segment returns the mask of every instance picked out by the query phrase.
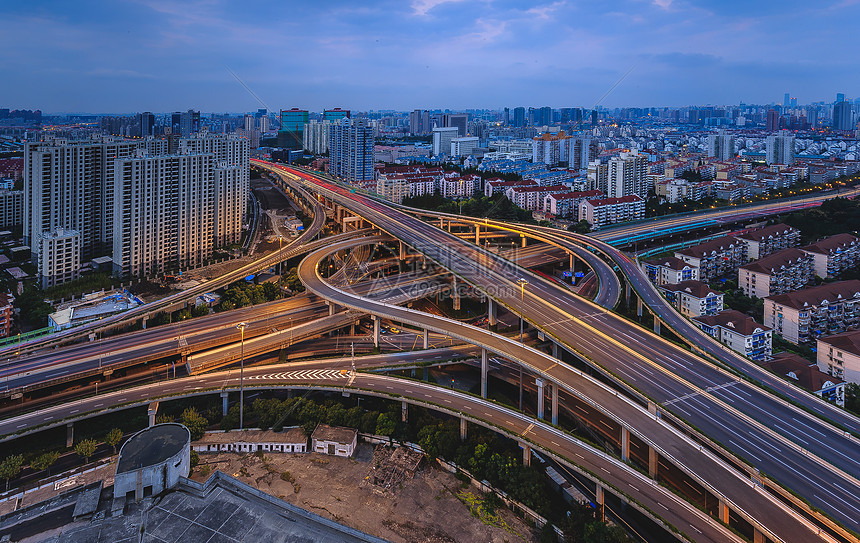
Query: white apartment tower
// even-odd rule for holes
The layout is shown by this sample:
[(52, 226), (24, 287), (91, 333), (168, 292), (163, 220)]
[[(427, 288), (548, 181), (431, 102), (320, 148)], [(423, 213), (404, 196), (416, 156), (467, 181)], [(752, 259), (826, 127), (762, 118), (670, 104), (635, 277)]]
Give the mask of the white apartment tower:
[(371, 180), (375, 179), (374, 170), (374, 138), (372, 125), (364, 118), (353, 119), (347, 118), (342, 118), (329, 127), (329, 172), (333, 175), (341, 177), (352, 183)]
[(788, 130), (781, 130), (778, 134), (768, 136), (766, 144), (766, 160), (767, 164), (779, 164), (792, 165), (795, 160), (794, 146), (795, 138)]
[(647, 157), (634, 152), (626, 152), (617, 157), (613, 157), (608, 163), (608, 185), (605, 193), (608, 198), (618, 198), (631, 195), (637, 195), (643, 200), (647, 200), (649, 188), (646, 177), (647, 169)]
[(602, 163), (600, 159), (597, 159), (588, 163), (587, 172), (587, 177), (589, 190), (598, 190), (605, 194), (608, 192), (609, 176), (609, 167), (607, 163)]
[(720, 130), (718, 134), (713, 134), (708, 136), (708, 144), (707, 148), (708, 156), (716, 158), (723, 161), (728, 160), (734, 156), (734, 152), (735, 142), (734, 135), (728, 133), (724, 130)]
[(331, 122), (327, 120), (322, 121), (312, 120), (304, 125), (303, 142), (304, 149), (315, 155), (325, 154), (328, 150), (329, 131)]

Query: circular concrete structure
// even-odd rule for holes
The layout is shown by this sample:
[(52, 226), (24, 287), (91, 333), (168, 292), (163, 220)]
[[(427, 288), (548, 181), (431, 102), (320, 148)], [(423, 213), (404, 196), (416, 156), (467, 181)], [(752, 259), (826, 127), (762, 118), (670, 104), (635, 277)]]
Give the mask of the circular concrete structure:
[(176, 423), (168, 423), (153, 426), (138, 432), (125, 442), (120, 450), (114, 486), (114, 498), (124, 497), (137, 501), (145, 497), (157, 494), (176, 485), (181, 477), (187, 477), (190, 470), (190, 446), (191, 438), (189, 430), (183, 425)]

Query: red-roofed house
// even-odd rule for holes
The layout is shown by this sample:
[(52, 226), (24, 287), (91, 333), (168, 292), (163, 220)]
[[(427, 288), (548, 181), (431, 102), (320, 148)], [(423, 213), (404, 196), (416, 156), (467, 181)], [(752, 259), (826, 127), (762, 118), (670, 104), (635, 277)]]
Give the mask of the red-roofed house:
[(584, 200), (580, 205), (579, 220), (587, 220), (594, 230), (611, 224), (642, 219), (645, 214), (645, 201), (635, 194), (621, 197), (596, 200)]

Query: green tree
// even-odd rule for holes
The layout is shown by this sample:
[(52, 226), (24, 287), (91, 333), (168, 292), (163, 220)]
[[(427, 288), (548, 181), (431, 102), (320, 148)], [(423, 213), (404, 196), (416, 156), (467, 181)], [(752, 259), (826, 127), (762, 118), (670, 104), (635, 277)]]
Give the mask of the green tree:
[(116, 450), (117, 446), (121, 441), (124, 435), (121, 429), (117, 428), (112, 428), (107, 434), (105, 438), (105, 443), (113, 448), (114, 454), (118, 451)]
[(583, 219), (576, 223), (572, 224), (568, 227), (568, 230), (575, 233), (586, 234), (591, 232), (591, 224), (587, 220)]
[(84, 458), (87, 463), (89, 462), (89, 458), (94, 454), (98, 446), (98, 442), (93, 439), (84, 439), (86, 440), (79, 441), (74, 447), (75, 452), (80, 456)]
[(853, 383), (847, 383), (845, 389), (845, 408), (850, 411), (860, 416), (860, 385)]
[(18, 476), (22, 468), (24, 460), (22, 455), (10, 455), (0, 462), (0, 478), (4, 479), (6, 484), (6, 489), (8, 492), (9, 486), (9, 481)]
[(208, 425), (208, 420), (204, 417), (193, 407), (187, 407), (182, 413), (179, 420), (188, 428), (191, 434), (191, 439), (196, 441), (202, 437)]
[(396, 429), (396, 420), (387, 413), (383, 413), (378, 416), (375, 432), (378, 435), (383, 435), (389, 437), (389, 443)]
[(36, 471), (40, 471), (47, 470), (47, 475), (50, 475), (50, 468), (59, 458), (59, 451), (48, 451), (38, 456), (31, 461), (30, 466)]

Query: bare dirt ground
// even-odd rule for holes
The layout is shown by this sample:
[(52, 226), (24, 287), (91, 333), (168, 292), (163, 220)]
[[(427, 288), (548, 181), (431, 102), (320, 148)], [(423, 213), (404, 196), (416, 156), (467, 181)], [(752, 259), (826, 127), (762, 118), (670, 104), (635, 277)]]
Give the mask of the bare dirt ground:
[(537, 541), (537, 533), (505, 507), (496, 508), (498, 519), (492, 520), (473, 515), (464, 500), (481, 499), (481, 493), (473, 487), (466, 487), (452, 475), (425, 461), (414, 477), (398, 486), (393, 492), (382, 491), (367, 481), (373, 467), (367, 445), (361, 444), (357, 455), (365, 461), (311, 453), (305, 454), (270, 453), (263, 456), (226, 453), (200, 455), (200, 465), (194, 470), (193, 479), (203, 481), (200, 466), (207, 466), (212, 470), (218, 469), (270, 494), (320, 515), (384, 539), (400, 543), (444, 543), (467, 542), (508, 543)]

